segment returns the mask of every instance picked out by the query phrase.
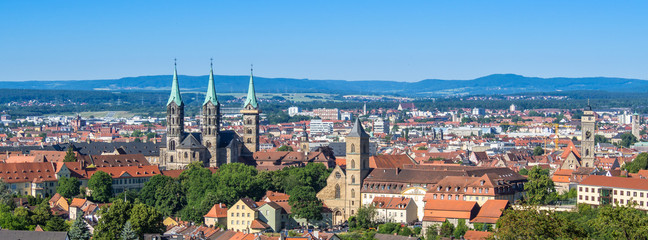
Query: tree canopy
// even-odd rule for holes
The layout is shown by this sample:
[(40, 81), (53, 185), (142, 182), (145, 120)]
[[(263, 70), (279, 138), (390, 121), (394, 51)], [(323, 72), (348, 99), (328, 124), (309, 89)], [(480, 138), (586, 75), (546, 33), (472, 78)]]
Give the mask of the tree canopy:
[(547, 204), (556, 199), (556, 194), (553, 182), (549, 176), (548, 170), (543, 169), (538, 166), (534, 166), (529, 172), (528, 177), (528, 182), (524, 186), (525, 190), (527, 193), (527, 197), (526, 201), (531, 204)]
[(81, 182), (77, 179), (73, 177), (61, 177), (58, 181), (57, 193), (66, 198), (71, 198), (79, 194), (80, 190)]
[(88, 182), (88, 187), (91, 191), (91, 196), (94, 201), (103, 202), (108, 202), (113, 195), (112, 182), (112, 177), (108, 174), (102, 171), (98, 171), (92, 175)]

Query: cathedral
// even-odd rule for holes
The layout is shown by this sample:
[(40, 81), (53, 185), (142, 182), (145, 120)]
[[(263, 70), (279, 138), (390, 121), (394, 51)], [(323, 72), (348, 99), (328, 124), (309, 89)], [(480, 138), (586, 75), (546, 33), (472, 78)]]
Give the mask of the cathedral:
[(202, 107), (200, 123), (200, 132), (186, 132), (184, 128), (184, 105), (180, 92), (177, 73), (177, 67), (174, 67), (174, 72), (171, 93), (166, 106), (167, 110), (166, 118), (167, 124), (167, 133), (160, 151), (160, 166), (168, 170), (177, 169), (183, 169), (192, 162), (202, 162), (205, 167), (216, 167), (227, 163), (238, 162), (239, 157), (249, 155), (258, 150), (259, 120), (259, 110), (255, 92), (252, 72), (250, 76), (248, 94), (242, 111), (244, 126), (244, 133), (242, 138), (233, 130), (221, 131), (220, 127), (221, 119), (220, 110), (221, 106), (217, 99), (212, 66), (210, 71), (207, 90)]

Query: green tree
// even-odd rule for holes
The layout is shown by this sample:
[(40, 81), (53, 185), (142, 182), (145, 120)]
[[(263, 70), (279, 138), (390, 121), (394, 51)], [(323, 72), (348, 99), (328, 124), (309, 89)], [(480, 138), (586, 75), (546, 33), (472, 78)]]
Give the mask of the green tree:
[(229, 163), (221, 166), (214, 176), (215, 182), (217, 183), (216, 192), (216, 196), (224, 203), (229, 206), (233, 204), (241, 198), (245, 197), (249, 197), (253, 199), (258, 199), (262, 197), (265, 192), (261, 189), (262, 183), (260, 183), (257, 177), (258, 172), (255, 167), (246, 165), (241, 163)]
[(155, 200), (154, 207), (164, 215), (167, 216), (173, 215), (185, 207), (187, 203), (186, 201), (186, 197), (179, 182), (171, 179), (167, 182), (168, 184), (163, 186), (156, 189), (155, 194)]
[(71, 145), (68, 149), (64, 158), (64, 162), (77, 162), (77, 158), (72, 146)]
[(132, 204), (128, 202), (124, 202), (123, 200), (115, 200), (110, 207), (106, 208), (102, 208), (99, 212), (99, 222), (95, 228), (94, 235), (93, 239), (102, 240), (108, 240), (117, 239), (125, 225), (126, 221), (130, 219), (130, 213), (132, 208)]
[(609, 143), (610, 141), (605, 136), (601, 135), (595, 135), (595, 142), (596, 144), (601, 143)]
[(163, 217), (159, 211), (152, 207), (146, 205), (142, 203), (138, 203), (133, 206), (130, 214), (130, 218), (128, 224), (130, 223), (132, 225), (132, 229), (141, 239), (145, 233), (163, 233), (165, 229), (164, 225), (162, 223)]
[(377, 214), (375, 207), (370, 205), (371, 206), (363, 206), (359, 208), (355, 216), (349, 218), (349, 228), (352, 229), (351, 225), (351, 222), (353, 222), (354, 227), (353, 229), (365, 229), (374, 228), (376, 227), (375, 218)]
[(113, 195), (112, 183), (112, 179), (110, 175), (102, 171), (98, 171), (92, 175), (88, 182), (88, 187), (91, 191), (92, 200), (104, 203), (104, 202), (108, 202)]
[(300, 218), (305, 218), (309, 222), (312, 220), (322, 220), (322, 214), (321, 214), (323, 207), (322, 203), (316, 196), (316, 192), (312, 187), (308, 186), (299, 186), (294, 188), (293, 188), (289, 195), (289, 205), (291, 206), (292, 210), (294, 216)]
[(529, 172), (528, 178), (528, 182), (524, 186), (525, 190), (527, 193), (527, 199), (528, 203), (533, 204), (547, 204), (556, 199), (556, 194), (553, 181), (551, 179), (547, 170), (544, 170), (538, 166), (534, 166)]
[(586, 234), (576, 225), (562, 214), (552, 211), (539, 210), (534, 207), (526, 207), (519, 210), (507, 209), (500, 218), (497, 223), (497, 230), (494, 234), (494, 239), (571, 239), (584, 238)]
[(71, 198), (79, 194), (80, 194), (80, 190), (81, 182), (77, 179), (73, 177), (61, 177), (58, 181), (57, 193), (66, 198)]
[(648, 234), (648, 215), (644, 212), (633, 207), (636, 206), (619, 206), (613, 207), (608, 205), (601, 208), (597, 217), (591, 221), (596, 231), (597, 238), (604, 239), (645, 239)]
[(428, 148), (424, 146), (420, 146), (422, 147), (418, 147), (417, 150), (428, 150)]
[(636, 137), (631, 133), (629, 132), (627, 132), (621, 135), (621, 142), (619, 142), (619, 144), (620, 146), (628, 148), (629, 147), (638, 141)]
[(34, 224), (44, 226), (48, 223), (47, 222), (52, 216), (49, 205), (47, 202), (43, 202), (36, 206), (36, 207), (32, 212), (31, 219)]
[(391, 234), (398, 233), (399, 229), (400, 231), (401, 226), (400, 224), (388, 222), (389, 223), (382, 224), (378, 226), (378, 231), (376, 232), (383, 234)]
[(400, 229), (397, 234), (401, 236), (408, 236), (408, 237), (412, 235), (413, 235), (413, 231), (408, 227), (404, 227), (400, 228)]
[(434, 225), (430, 225), (426, 228), (425, 235), (425, 239), (428, 240), (435, 240), (439, 239), (439, 225), (437, 224), (432, 224)]
[(464, 236), (464, 235), (469, 228), (468, 227), (465, 222), (465, 219), (459, 219), (456, 227), (453, 232), (453, 236), (458, 239), (459, 239)]
[(0, 205), (4, 205), (8, 207), (13, 208), (15, 205), (13, 198), (12, 193), (9, 187), (9, 186), (4, 180), (0, 179)]
[(73, 223), (68, 233), (70, 240), (89, 240), (92, 236), (87, 225), (83, 219), (81, 218), (77, 218)]
[(448, 221), (446, 220), (447, 221), (443, 222), (440, 228), (440, 235), (443, 237), (453, 237), (454, 229), (454, 225)]
[(292, 147), (287, 145), (283, 145), (276, 150), (278, 151), (290, 151), (290, 152), (294, 151)]
[(68, 231), (69, 227), (69, 226), (62, 217), (54, 216), (47, 221), (45, 226), (45, 230), (50, 231)]
[(527, 176), (529, 172), (526, 168), (522, 168), (519, 170), (519, 174), (522, 175)]
[(127, 221), (124, 226), (121, 232), (120, 236), (120, 240), (137, 240), (139, 239), (138, 235), (133, 229), (131, 226), (131, 225), (130, 221)]
[(644, 152), (638, 154), (633, 161), (624, 165), (624, 167), (628, 172), (632, 173), (636, 173), (640, 170), (648, 169), (648, 153)]
[(533, 153), (534, 156), (540, 156), (544, 154), (545, 153), (544, 149), (540, 146), (538, 146), (534, 148)]

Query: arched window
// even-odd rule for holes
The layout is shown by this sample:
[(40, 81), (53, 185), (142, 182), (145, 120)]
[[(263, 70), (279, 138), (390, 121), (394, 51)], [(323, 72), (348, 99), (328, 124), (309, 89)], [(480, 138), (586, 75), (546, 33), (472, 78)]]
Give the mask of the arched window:
[(170, 141), (169, 146), (169, 150), (174, 151), (176, 147), (175, 141)]
[(355, 167), (355, 162), (353, 159), (351, 162), (351, 169), (354, 169)]
[(335, 189), (335, 198), (338, 199), (340, 198), (340, 186), (336, 184)]
[(172, 107), (171, 110), (171, 114), (175, 114), (175, 108)]
[(247, 134), (252, 134), (252, 129), (248, 128), (247, 130)]
[(353, 174), (351, 178), (351, 183), (354, 184), (355, 184), (355, 177)]
[(173, 162), (174, 159), (173, 156), (170, 156), (169, 162)]
[(351, 198), (355, 198), (355, 191), (353, 188), (351, 191)]
[(589, 149), (586, 149), (585, 151), (585, 155), (588, 156), (589, 156)]
[(187, 159), (189, 157), (187, 152), (184, 153), (184, 158)]
[(194, 159), (198, 159), (198, 152), (194, 152), (193, 157)]
[(252, 143), (252, 142), (251, 138), (247, 138), (247, 143)]
[(206, 147), (209, 148), (211, 147), (211, 142), (209, 141), (206, 142)]
[(355, 145), (353, 144), (351, 144), (351, 151), (349, 151), (354, 153), (355, 151)]

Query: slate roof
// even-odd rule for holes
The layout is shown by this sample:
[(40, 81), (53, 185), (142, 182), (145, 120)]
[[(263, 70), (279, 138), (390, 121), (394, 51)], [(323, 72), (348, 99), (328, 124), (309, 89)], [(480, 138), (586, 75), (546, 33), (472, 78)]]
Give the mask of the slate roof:
[(60, 151), (66, 151), (70, 144), (74, 146), (75, 150), (84, 155), (100, 155), (103, 153), (111, 153), (115, 151), (115, 149), (121, 148), (125, 154), (142, 154), (145, 156), (159, 156), (159, 148), (163, 145), (159, 143), (147, 142), (146, 143), (140, 142), (118, 142), (114, 143), (98, 142), (92, 142), (88, 143), (84, 142), (74, 142), (76, 143), (64, 144), (60, 144)]
[(363, 127), (361, 122), (360, 122), (359, 118), (356, 118), (356, 120), (350, 132), (346, 137), (355, 137), (368, 138), (369, 136), (365, 131)]
[(0, 239), (9, 239), (32, 240), (67, 240), (68, 238), (67, 232), (58, 232), (48, 231), (44, 232), (36, 231), (11, 230), (10, 230), (2, 229), (0, 232)]
[(181, 149), (183, 148), (187, 149), (202, 148), (206, 148), (202, 144), (200, 140), (201, 138), (201, 134), (197, 133), (185, 133), (184, 139), (182, 141), (178, 146), (177, 148)]

